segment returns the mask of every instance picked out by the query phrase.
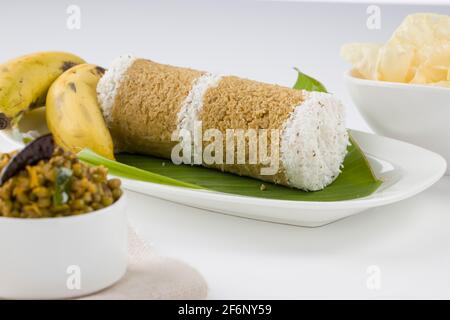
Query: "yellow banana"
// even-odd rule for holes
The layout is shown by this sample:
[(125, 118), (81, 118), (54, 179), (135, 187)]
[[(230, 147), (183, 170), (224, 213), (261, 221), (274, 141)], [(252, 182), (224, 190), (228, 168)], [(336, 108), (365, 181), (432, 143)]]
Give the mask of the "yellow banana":
[(105, 122), (97, 100), (96, 87), (99, 80), (105, 72), (104, 68), (89, 64), (83, 64), (74, 67), (62, 74), (51, 86), (47, 94), (46, 107), (46, 118), (49, 129), (53, 135), (56, 143), (67, 150), (74, 152), (78, 152), (84, 148), (88, 148), (105, 157), (110, 159), (114, 159), (113, 144), (111, 136)]
[(9, 126), (11, 120), (15, 119), (19, 115), (31, 108), (40, 106), (44, 104), (47, 91), (54, 80), (65, 71), (75, 65), (85, 63), (81, 58), (72, 54), (63, 52), (41, 52), (20, 57), (0, 65), (0, 129), (4, 129)]

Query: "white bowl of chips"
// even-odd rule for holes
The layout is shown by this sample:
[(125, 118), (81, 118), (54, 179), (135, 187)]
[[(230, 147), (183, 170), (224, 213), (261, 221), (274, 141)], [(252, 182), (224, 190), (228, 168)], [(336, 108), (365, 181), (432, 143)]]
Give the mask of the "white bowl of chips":
[(418, 13), (407, 16), (387, 42), (383, 44), (369, 43), (352, 43), (344, 45), (341, 50), (341, 56), (352, 65), (352, 70), (345, 74), (346, 83), (350, 94), (355, 104), (371, 128), (377, 133), (413, 143), (437, 152), (450, 161), (450, 144), (447, 140), (450, 136), (450, 16), (427, 13)]
[[(362, 79), (354, 76), (351, 71), (345, 74), (345, 80), (350, 94), (355, 104), (371, 128), (378, 134), (409, 142), (440, 153), (450, 164), (450, 88), (386, 82)], [(450, 174), (449, 168), (446, 174)]]

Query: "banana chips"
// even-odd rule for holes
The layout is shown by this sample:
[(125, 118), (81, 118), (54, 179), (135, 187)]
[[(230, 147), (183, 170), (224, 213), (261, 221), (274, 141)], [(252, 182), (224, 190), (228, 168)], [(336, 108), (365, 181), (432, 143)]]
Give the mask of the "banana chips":
[(450, 87), (450, 17), (445, 15), (422, 13), (407, 16), (386, 44), (364, 43), (353, 43), (344, 45), (341, 50), (341, 56), (353, 66), (354, 75), (365, 79), (394, 82), (433, 85), (445, 87)]

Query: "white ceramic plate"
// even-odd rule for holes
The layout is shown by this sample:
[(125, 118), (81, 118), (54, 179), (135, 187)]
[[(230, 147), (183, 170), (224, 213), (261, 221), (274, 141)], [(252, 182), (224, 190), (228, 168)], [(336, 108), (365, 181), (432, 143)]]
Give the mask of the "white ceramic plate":
[(394, 203), (413, 196), (428, 188), (442, 177), (446, 170), (446, 162), (440, 155), (413, 145), (396, 140), (371, 134), (356, 131), (352, 131), (352, 135), (367, 155), (376, 175), (385, 182), (375, 193), (368, 197), (359, 199), (335, 202), (315, 202), (276, 200), (232, 195), (218, 192), (193, 190), (131, 180), (123, 179), (124, 187), (130, 190), (178, 203), (225, 214), (260, 220), (301, 226), (314, 227), (321, 226), (363, 211), (367, 209)]
[(126, 189), (189, 206), (221, 213), (265, 221), (311, 227), (321, 226), (369, 209), (397, 202), (413, 196), (423, 191), (439, 180), (444, 174), (446, 170), (446, 162), (443, 157), (435, 153), (407, 143), (392, 139), (358, 131), (352, 131), (352, 135), (366, 154), (377, 176), (385, 182), (375, 193), (368, 197), (352, 200), (333, 202), (316, 202), (277, 200), (233, 195), (211, 191), (195, 190), (161, 185), (121, 178)]

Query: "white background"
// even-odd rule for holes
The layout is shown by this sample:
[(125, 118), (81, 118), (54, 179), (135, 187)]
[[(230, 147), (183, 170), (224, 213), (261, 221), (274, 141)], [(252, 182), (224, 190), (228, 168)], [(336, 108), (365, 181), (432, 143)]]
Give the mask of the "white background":
[[(294, 66), (318, 78), (348, 106), (347, 127), (370, 131), (349, 99), (341, 76), (349, 66), (339, 58), (339, 48), (343, 43), (358, 41), (381, 42), (386, 40), (406, 14), (421, 11), (430, 11), (450, 14), (450, 7), (430, 7), (380, 4), (382, 19), (381, 30), (369, 30), (366, 26), (366, 4), (331, 4), (280, 2), (180, 1), (176, 2), (158, 1), (16, 1), (0, 3), (1, 61), (26, 53), (42, 50), (61, 50), (75, 52), (91, 62), (106, 66), (116, 56), (129, 52), (160, 62), (224, 73), (290, 86), (295, 82)], [(428, 191), (412, 199), (390, 206), (373, 210), (321, 228), (309, 229), (259, 222), (226, 216), (181, 206), (135, 194), (130, 194), (130, 220), (141, 235), (153, 243), (159, 252), (188, 261), (205, 276), (210, 288), (209, 298), (450, 298), (450, 178), (446, 177)], [(68, 30), (66, 9), (72, 3), (81, 8), (81, 30)], [(380, 290), (371, 290), (367, 285), (367, 267), (376, 265), (380, 272)]]
[[(441, 6), (393, 5), (379, 4), (381, 11), (381, 30), (369, 30), (366, 25), (368, 4), (345, 4), (268, 1), (161, 1), (124, 0), (120, 1), (96, 0), (54, 1), (50, 0), (32, 1), (15, 0), (10, 2), (2, 1), (0, 7), (2, 14), (0, 21), (1, 39), (0, 62), (26, 53), (43, 50), (63, 50), (77, 53), (88, 61), (107, 67), (111, 60), (123, 53), (131, 53), (160, 62), (228, 74), (233, 74), (257, 80), (291, 86), (295, 83), (296, 75), (292, 68), (297, 67), (321, 80), (331, 92), (336, 93), (348, 107), (348, 128), (370, 130), (353, 106), (344, 87), (342, 76), (349, 66), (338, 56), (341, 45), (348, 42), (384, 42), (407, 14), (424, 11), (450, 13), (450, 7)], [(71, 5), (77, 5), (81, 11), (81, 28), (73, 30), (67, 28), (67, 8)]]

